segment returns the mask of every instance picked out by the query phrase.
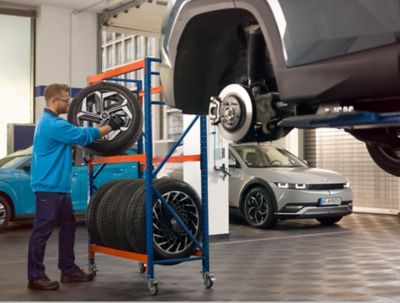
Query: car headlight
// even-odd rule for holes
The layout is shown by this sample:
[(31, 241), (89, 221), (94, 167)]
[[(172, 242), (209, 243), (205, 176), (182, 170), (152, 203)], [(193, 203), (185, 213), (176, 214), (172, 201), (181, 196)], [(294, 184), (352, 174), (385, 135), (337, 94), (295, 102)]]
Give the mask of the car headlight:
[(350, 189), (351, 187), (351, 183), (349, 180), (348, 182), (344, 184), (343, 188)]
[(279, 182), (274, 183), (276, 184), (278, 188), (287, 189), (306, 189), (308, 188), (307, 184), (299, 183), (295, 183)]

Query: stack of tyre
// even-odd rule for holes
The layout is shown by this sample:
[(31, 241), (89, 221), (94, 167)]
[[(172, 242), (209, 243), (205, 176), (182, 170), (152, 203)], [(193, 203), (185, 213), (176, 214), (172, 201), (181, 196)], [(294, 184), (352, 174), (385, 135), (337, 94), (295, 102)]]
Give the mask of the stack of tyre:
[[(87, 226), (92, 242), (99, 245), (139, 253), (146, 253), (145, 186), (143, 179), (123, 180), (110, 181), (99, 188), (91, 198), (88, 208), (87, 217)], [(169, 259), (187, 257), (191, 255), (195, 248), (193, 241), (180, 225), (174, 216), (168, 211), (157, 197), (153, 195), (152, 211), (153, 225), (153, 246), (155, 259)], [(162, 178), (154, 181), (153, 185), (175, 212), (196, 239), (200, 239), (200, 200), (193, 188), (183, 181), (170, 178)]]
[[(87, 212), (87, 226), (92, 242), (99, 245), (127, 251), (146, 253), (146, 207), (145, 183), (143, 179), (122, 179), (108, 182), (99, 188), (90, 199)], [(73, 124), (84, 127), (99, 127), (106, 125), (111, 116), (118, 115), (124, 120), (125, 124), (121, 129), (115, 131), (85, 147), (89, 153), (103, 155), (114, 155), (122, 152), (135, 143), (142, 132), (143, 118), (141, 107), (134, 94), (124, 87), (117, 84), (102, 82), (83, 89), (72, 101), (68, 114), (68, 120)], [(193, 241), (176, 219), (155, 195), (153, 195), (152, 207), (153, 231), (153, 246), (155, 259), (171, 259), (191, 256), (195, 248)], [(192, 187), (182, 181), (169, 178), (162, 178), (153, 182), (153, 186), (160, 194), (195, 238), (200, 240), (200, 199)]]

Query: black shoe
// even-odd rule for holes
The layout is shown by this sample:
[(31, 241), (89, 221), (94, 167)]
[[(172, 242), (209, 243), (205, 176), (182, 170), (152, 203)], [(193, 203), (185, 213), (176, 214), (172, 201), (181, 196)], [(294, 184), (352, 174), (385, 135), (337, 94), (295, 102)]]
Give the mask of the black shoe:
[(93, 281), (94, 277), (94, 275), (85, 273), (84, 271), (80, 269), (80, 270), (68, 276), (62, 276), (61, 279), (61, 283), (71, 283), (86, 282)]
[(58, 290), (60, 286), (61, 285), (57, 282), (59, 281), (51, 281), (46, 275), (45, 277), (40, 279), (34, 280), (28, 282), (28, 287), (29, 289), (46, 290)]

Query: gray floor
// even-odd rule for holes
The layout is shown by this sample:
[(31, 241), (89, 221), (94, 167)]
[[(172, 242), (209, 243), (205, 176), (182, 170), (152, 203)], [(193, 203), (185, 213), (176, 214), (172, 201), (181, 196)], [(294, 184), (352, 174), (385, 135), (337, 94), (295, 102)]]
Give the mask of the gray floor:
[[(204, 289), (200, 271), (200, 262), (190, 262), (170, 267), (162, 266), (156, 267), (156, 277), (159, 282), (160, 291), (157, 297), (149, 295), (144, 275), (139, 273), (136, 262), (98, 254), (97, 263), (100, 271), (94, 282), (75, 285), (63, 285), (59, 291), (51, 292), (30, 291), (26, 287), (26, 262), (27, 242), (30, 232), (30, 224), (14, 224), (7, 232), (0, 234), (0, 300), (5, 301), (200, 301), (226, 300), (244, 301), (363, 301), (400, 302), (400, 219), (395, 216), (354, 214), (343, 219), (338, 226), (330, 227), (323, 227), (313, 220), (299, 220), (282, 222), (272, 230), (255, 230), (238, 221), (230, 225), (230, 240), (211, 244), (211, 268), (217, 280), (211, 290)], [(57, 235), (54, 234), (48, 245), (46, 259), (47, 273), (52, 279), (57, 279), (59, 274), (57, 267)], [(83, 267), (87, 263), (85, 226), (82, 222), (78, 227), (76, 248), (77, 262)]]

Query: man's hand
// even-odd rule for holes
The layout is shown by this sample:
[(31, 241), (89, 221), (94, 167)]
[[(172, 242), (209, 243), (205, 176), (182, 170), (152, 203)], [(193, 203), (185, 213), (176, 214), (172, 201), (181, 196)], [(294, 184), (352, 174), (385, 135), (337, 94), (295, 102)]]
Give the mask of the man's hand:
[(125, 122), (120, 116), (114, 115), (116, 116), (111, 116), (110, 120), (109, 120), (108, 124), (111, 128), (113, 130), (117, 130), (121, 128), (125, 123)]

